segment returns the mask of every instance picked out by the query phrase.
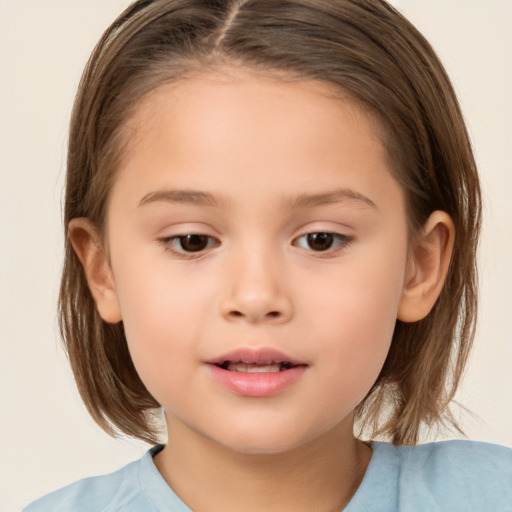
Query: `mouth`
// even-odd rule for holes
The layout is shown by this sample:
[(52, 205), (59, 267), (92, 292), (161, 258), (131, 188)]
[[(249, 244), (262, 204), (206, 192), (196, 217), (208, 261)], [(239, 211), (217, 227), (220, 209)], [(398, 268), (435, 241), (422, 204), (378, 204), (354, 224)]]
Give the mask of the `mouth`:
[(309, 365), (302, 361), (295, 360), (275, 349), (262, 347), (249, 347), (238, 349), (206, 362), (211, 371), (212, 376), (216, 382), (229, 391), (240, 396), (254, 398), (265, 398), (274, 396), (282, 393), (287, 389), (295, 385), (301, 379)]
[(285, 371), (301, 365), (295, 364), (288, 361), (267, 361), (255, 363), (249, 363), (242, 361), (235, 361), (227, 360), (220, 363), (213, 363), (218, 367), (224, 370), (235, 372), (248, 373), (275, 373)]
[(272, 348), (258, 347), (251, 347), (249, 348), (241, 348), (225, 354), (217, 358), (207, 361), (207, 364), (215, 366), (220, 369), (230, 372), (245, 373), (278, 373), (288, 371), (298, 367), (304, 367), (309, 366), (305, 363), (294, 359)]

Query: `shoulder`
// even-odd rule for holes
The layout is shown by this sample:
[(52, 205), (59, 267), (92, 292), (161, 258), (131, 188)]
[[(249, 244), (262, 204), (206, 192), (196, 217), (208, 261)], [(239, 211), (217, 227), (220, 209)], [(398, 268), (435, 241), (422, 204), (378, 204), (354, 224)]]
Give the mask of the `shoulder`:
[(431, 472), (436, 475), (439, 471), (446, 476), (450, 475), (455, 478), (465, 476), (471, 479), (472, 477), (492, 474), (494, 478), (502, 476), (506, 480), (512, 478), (512, 449), (494, 444), (457, 440), (431, 443), (409, 447), (404, 446), (398, 448), (404, 469), (411, 468), (420, 469), (424, 472)]
[(400, 472), (401, 499), (406, 502), (420, 495), (437, 506), (437, 510), (464, 511), (512, 511), (512, 449), (492, 444), (466, 441), (446, 441), (410, 447), (396, 447)]
[(82, 479), (63, 488), (46, 495), (27, 506), (22, 512), (95, 512), (99, 511), (108, 512), (119, 510), (141, 510), (150, 511), (155, 510), (146, 496), (144, 490), (139, 484), (139, 470), (140, 462), (149, 455), (146, 454), (143, 459), (133, 462), (114, 472), (109, 474)]

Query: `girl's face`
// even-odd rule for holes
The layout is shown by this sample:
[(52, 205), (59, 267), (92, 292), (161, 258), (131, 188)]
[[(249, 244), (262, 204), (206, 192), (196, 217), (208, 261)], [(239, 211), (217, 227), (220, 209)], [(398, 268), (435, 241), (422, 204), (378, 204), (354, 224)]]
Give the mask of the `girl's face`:
[(392, 176), (375, 121), (349, 98), (333, 100), (331, 87), (323, 83), (278, 81), (240, 72), (236, 74), (207, 74), (161, 88), (143, 103), (129, 124), (130, 142), (110, 197), (107, 232), (113, 282), (133, 362), (149, 391), (163, 405), (170, 428), (190, 432), (244, 453), (272, 453), (299, 447), (337, 429), (352, 430), (352, 412), (376, 380), (388, 352), (406, 277), (408, 254), (406, 217), (402, 189)]

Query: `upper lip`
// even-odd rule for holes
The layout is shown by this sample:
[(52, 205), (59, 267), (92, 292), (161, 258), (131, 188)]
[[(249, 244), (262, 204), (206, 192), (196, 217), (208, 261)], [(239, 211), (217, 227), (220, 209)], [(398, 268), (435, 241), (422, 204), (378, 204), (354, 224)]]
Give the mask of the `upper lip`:
[(240, 348), (206, 361), (207, 364), (217, 365), (221, 365), (227, 362), (253, 364), (266, 364), (287, 363), (294, 366), (306, 365), (306, 363), (292, 358), (273, 348), (261, 347), (256, 347), (252, 348)]

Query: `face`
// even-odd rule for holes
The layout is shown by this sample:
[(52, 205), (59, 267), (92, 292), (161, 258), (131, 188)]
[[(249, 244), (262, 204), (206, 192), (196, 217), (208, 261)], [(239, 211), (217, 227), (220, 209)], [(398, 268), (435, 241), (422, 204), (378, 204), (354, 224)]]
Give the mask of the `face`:
[(278, 81), (241, 73), (209, 74), (161, 88), (143, 103), (128, 127), (131, 139), (110, 197), (107, 225), (107, 240), (114, 286), (133, 362), (150, 393), (163, 405), (171, 431), (174, 425), (228, 447), (246, 453), (269, 453), (292, 449), (343, 426), (351, 429), (352, 412), (376, 380), (388, 352), (404, 286), (407, 262), (407, 228), (402, 189), (392, 177), (375, 121), (348, 98), (333, 99), (331, 87), (323, 83)]

